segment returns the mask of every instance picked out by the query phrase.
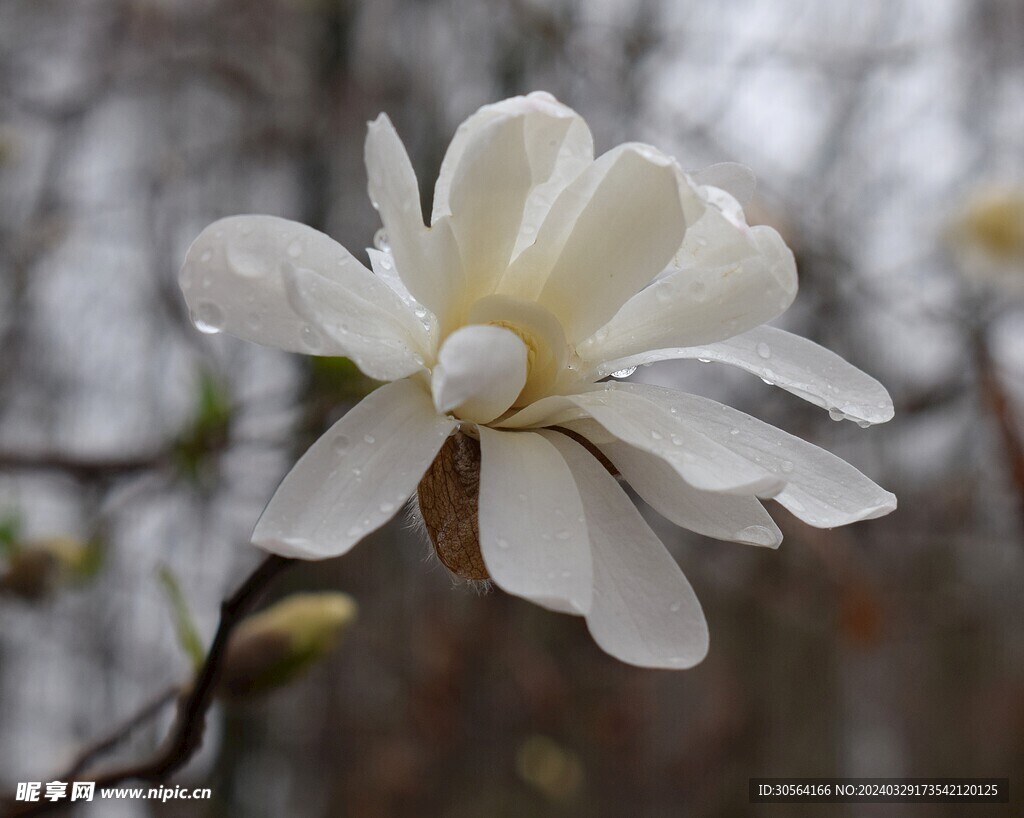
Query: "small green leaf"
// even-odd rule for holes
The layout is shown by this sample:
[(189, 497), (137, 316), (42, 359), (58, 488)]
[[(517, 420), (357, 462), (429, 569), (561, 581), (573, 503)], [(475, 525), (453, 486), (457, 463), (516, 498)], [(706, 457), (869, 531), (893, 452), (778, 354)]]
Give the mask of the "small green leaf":
[(206, 652), (197, 630), (186, 600), (176, 577), (169, 567), (163, 565), (159, 570), (159, 578), (164, 591), (170, 605), (179, 644), (192, 663), (194, 668), (197, 672), (204, 662)]
[(20, 548), (21, 529), (22, 527), (20, 515), (15, 511), (11, 511), (0, 517), (0, 554), (10, 556), (16, 553)]

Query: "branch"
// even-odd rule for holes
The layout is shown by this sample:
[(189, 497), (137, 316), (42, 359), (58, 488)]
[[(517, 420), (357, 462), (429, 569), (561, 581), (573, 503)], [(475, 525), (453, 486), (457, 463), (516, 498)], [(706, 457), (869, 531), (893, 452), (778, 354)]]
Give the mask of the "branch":
[(1024, 525), (1024, 447), (1011, 399), (1000, 381), (991, 353), (987, 337), (979, 327), (975, 332), (972, 340), (982, 395), (987, 407), (997, 422), (1005, 455), (1009, 463), (1020, 515), (1020, 521)]
[[(212, 702), (226, 653), (226, 648), (232, 632), (275, 577), (295, 561), (272, 554), (266, 558), (245, 581), (232, 597), (222, 603), (220, 622), (212, 644), (194, 683), (187, 689), (180, 701), (176, 720), (166, 741), (149, 759), (119, 767), (98, 775), (94, 779), (97, 790), (135, 779), (152, 782), (163, 779), (182, 768), (201, 747), (205, 726), (205, 715)], [(9, 818), (26, 818), (70, 807), (70, 802), (17, 802), (8, 796), (4, 800)], [(138, 715), (130, 721), (136, 722)]]

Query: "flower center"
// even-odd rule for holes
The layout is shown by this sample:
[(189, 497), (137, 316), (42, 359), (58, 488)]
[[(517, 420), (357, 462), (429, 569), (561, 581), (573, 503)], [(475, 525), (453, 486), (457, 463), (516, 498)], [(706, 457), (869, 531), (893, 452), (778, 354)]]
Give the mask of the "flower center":
[(524, 344), (527, 348), (527, 381), (530, 377), (537, 357), (538, 346), (534, 336), (522, 327), (510, 321), (498, 319), (486, 322), (489, 325), (504, 328), (514, 333)]

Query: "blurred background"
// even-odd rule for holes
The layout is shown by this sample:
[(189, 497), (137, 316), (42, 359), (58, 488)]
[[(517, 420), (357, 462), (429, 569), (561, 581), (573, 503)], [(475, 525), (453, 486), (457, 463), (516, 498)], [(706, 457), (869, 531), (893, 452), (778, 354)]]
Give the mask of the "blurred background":
[[(358, 621), (302, 676), (261, 696), (216, 704), (203, 751), (175, 781), (214, 789), (210, 803), (94, 802), (81, 816), (724, 816), (789, 814), (793, 808), (748, 804), (750, 776), (1012, 776), (1011, 810), (1020, 814), (1024, 747), (1024, 4), (1017, 0), (872, 0), (861, 2), (642, 0), (266, 0), (3, 0), (0, 15), (0, 784), (52, 780), (81, 750), (190, 673), (189, 645), (210, 641), (221, 601), (260, 559), (247, 535), (278, 481), (308, 443), (372, 387), (344, 360), (308, 359), (194, 331), (175, 280), (188, 243), (214, 218), (253, 211), (296, 219), (328, 232), (354, 251), (370, 245), (378, 224), (366, 194), (362, 147), (366, 120), (386, 110), (408, 146), (427, 199), (453, 129), (482, 103), (545, 88), (588, 118), (600, 151), (634, 138), (663, 147), (689, 169), (727, 160), (748, 164), (760, 179), (749, 221), (775, 224), (799, 257), (801, 295), (780, 323), (829, 347), (886, 383), (898, 408), (894, 422), (864, 431), (739, 372), (696, 362), (662, 363), (633, 375), (719, 398), (841, 455), (900, 496), (896, 514), (836, 531), (813, 530), (772, 507), (787, 540), (777, 552), (706, 540), (651, 519), (703, 600), (713, 637), (709, 658), (691, 672), (642, 671), (617, 663), (594, 646), (581, 620), (455, 583), (406, 521), (397, 520), (338, 561), (299, 566), (273, 586), (273, 599), (300, 591), (345, 591), (359, 603)], [(963, 816), (962, 805), (801, 806), (801, 816)], [(133, 732), (109, 759), (141, 758), (157, 744), (171, 720), (168, 706)]]

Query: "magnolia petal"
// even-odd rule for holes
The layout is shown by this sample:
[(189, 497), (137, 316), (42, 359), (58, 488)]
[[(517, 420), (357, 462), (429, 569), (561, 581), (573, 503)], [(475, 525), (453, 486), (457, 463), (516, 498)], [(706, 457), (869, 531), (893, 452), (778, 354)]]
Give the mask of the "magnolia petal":
[(449, 200), (451, 225), (458, 244), (470, 298), (490, 294), (507, 267), (520, 230), (526, 201), (532, 188), (530, 160), (525, 139), (525, 117), (502, 115), (482, 126), (468, 143), (451, 180)]
[(627, 143), (601, 156), (565, 189), (553, 205), (535, 245), (521, 255), (517, 263), (536, 264), (542, 254), (548, 255), (552, 263), (536, 269), (550, 269), (537, 300), (560, 318), (570, 343), (579, 341), (607, 322), (630, 297), (647, 284), (665, 267), (681, 243), (687, 224), (680, 195), (679, 170), (673, 160), (648, 146)]
[(433, 371), (431, 384), (435, 407), (439, 413), (455, 412), (460, 418), (482, 423), (489, 422), (505, 412), (517, 398), (526, 381), (528, 350), (522, 340), (510, 330), (498, 326), (470, 325), (457, 330), (446, 339), (438, 354), (438, 362)]
[(602, 364), (598, 370), (602, 375), (633, 366), (669, 359), (696, 359), (720, 362), (736, 366), (829, 411), (837, 419), (849, 419), (864, 425), (888, 422), (894, 415), (893, 401), (882, 384), (832, 352), (809, 340), (776, 328), (762, 326), (730, 339), (705, 346), (657, 350)]
[(731, 162), (721, 162), (691, 173), (692, 181), (701, 186), (711, 186), (725, 191), (737, 200), (738, 204), (744, 206), (751, 202), (756, 191), (756, 177), (750, 168), (742, 164)]
[(305, 559), (321, 559), (342, 555), (368, 534), (390, 520), (407, 500), (456, 424), (451, 418), (436, 414), (426, 390), (412, 380), (400, 380), (373, 391), (331, 427), (301, 458), (277, 490), (257, 524), (251, 540), (259, 547), (283, 556)]
[[(660, 514), (675, 524), (699, 534), (717, 539), (773, 548), (777, 548), (782, 540), (782, 533), (756, 497), (731, 495), (699, 491), (688, 485), (669, 464), (662, 459), (621, 442), (604, 443), (598, 447), (611, 461), (640, 497)], [(571, 423), (570, 428), (586, 436), (586, 431)]]
[(403, 144), (388, 117), (383, 114), (369, 124), (365, 147), (365, 155), (371, 200), (380, 213), (397, 271), (411, 295), (436, 315), (443, 325), (449, 320), (448, 311), (459, 304), (464, 286), (464, 280), (456, 242), (447, 220), (441, 220), (429, 230), (423, 223), (418, 184), (413, 168)]
[(606, 652), (624, 662), (643, 667), (682, 669), (694, 666), (706, 656), (709, 644), (708, 628), (699, 601), (678, 565), (643, 519), (615, 479), (583, 447), (564, 436), (548, 432), (544, 433), (568, 464), (582, 500), (590, 540), (593, 565), (593, 600), (586, 618), (588, 627), (596, 643)]
[(649, 350), (705, 344), (734, 336), (772, 319), (789, 307), (797, 291), (795, 260), (775, 229), (759, 226), (749, 230), (757, 252), (736, 262), (714, 267), (695, 267), (680, 270), (658, 281), (631, 298), (611, 320), (578, 348), (578, 353), (587, 365), (603, 373), (602, 363), (638, 355), (644, 363), (651, 362), (642, 355)]
[(501, 117), (522, 117), (524, 124), (525, 145), (530, 167), (531, 188), (522, 213), (521, 226), (513, 252), (513, 257), (535, 239), (537, 230), (557, 194), (593, 160), (593, 140), (585, 121), (574, 111), (545, 92), (535, 92), (526, 96), (514, 97), (482, 108), (470, 117), (459, 127), (444, 157), (435, 188), (432, 223), (453, 213), (449, 199), (455, 173), (466, 153), (481, 135), (488, 124)]
[(303, 331), (308, 352), (318, 353), (321, 348), (340, 349), (367, 375), (378, 380), (396, 380), (423, 369), (429, 343), (425, 327), (389, 288), (371, 275), (361, 277), (356, 286), (345, 286), (303, 268), (297, 268), (286, 262), (281, 269), (289, 302), (295, 312), (309, 323)]
[(438, 323), (434, 314), (420, 304), (410, 293), (397, 272), (393, 256), (389, 252), (385, 252), (372, 248), (367, 248), (367, 253), (370, 260), (373, 273), (397, 294), (402, 301), (413, 313), (426, 329), (427, 335), (428, 359), (431, 359), (433, 351), (433, 339), (437, 338), (439, 330)]
[(704, 491), (746, 495), (770, 496), (782, 488), (784, 480), (760, 465), (741, 456), (707, 436), (699, 425), (685, 421), (657, 403), (641, 395), (621, 388), (625, 384), (605, 384), (602, 388), (583, 393), (545, 398), (503, 420), (499, 425), (504, 428), (531, 428), (570, 424), (582, 418), (590, 417), (616, 438), (666, 461), (691, 487)]
[(479, 524), (481, 551), (488, 571), (495, 582), (506, 591), (557, 611), (584, 614), (590, 609), (592, 574), (589, 544), (581, 499), (568, 467), (553, 445), (538, 434), (526, 432), (503, 432), (480, 426), (479, 430), (481, 445), (481, 468), (479, 502)]
[(825, 450), (725, 405), (694, 395), (645, 384), (619, 384), (618, 388), (649, 398), (699, 426), (708, 436), (733, 452), (772, 471), (785, 480), (785, 487), (772, 497), (804, 522), (817, 527), (833, 527), (883, 516), (894, 510), (897, 504), (895, 496), (880, 487), (851, 465)]
[[(242, 339), (295, 352), (322, 355), (349, 355), (347, 346), (324, 336), (289, 302), (285, 269), (299, 264), (308, 270), (309, 276), (323, 282), (325, 287), (340, 288), (357, 292), (373, 292), (377, 284), (372, 274), (335, 240), (305, 225), (272, 216), (250, 215), (222, 219), (205, 228), (189, 249), (179, 279), (194, 322), (203, 332), (223, 331)], [(407, 318), (414, 318), (399, 300), (384, 295), (373, 305), (367, 321), (377, 327), (378, 338), (395, 340), (415, 349), (421, 338)], [(377, 355), (379, 365), (387, 369), (402, 368), (401, 356), (383, 348)]]

